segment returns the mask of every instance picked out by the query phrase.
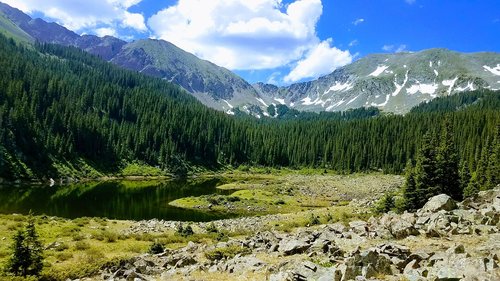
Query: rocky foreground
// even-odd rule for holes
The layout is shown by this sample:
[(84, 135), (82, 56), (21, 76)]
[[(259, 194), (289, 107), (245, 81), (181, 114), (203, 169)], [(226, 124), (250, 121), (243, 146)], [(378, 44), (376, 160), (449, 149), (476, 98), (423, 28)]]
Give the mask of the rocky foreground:
[(338, 223), (297, 229), (289, 233), (273, 231), (259, 232), (249, 237), (234, 239), (214, 245), (189, 243), (185, 248), (166, 251), (157, 255), (147, 254), (132, 259), (120, 266), (103, 269), (100, 276), (93, 278), (97, 280), (282, 280), (489, 280), (500, 280), (499, 258), (500, 252), (500, 186), (493, 190), (480, 192), (477, 197), (457, 203), (446, 195), (439, 195), (430, 199), (426, 205), (415, 213), (407, 213), (400, 215), (389, 213), (379, 218), (372, 218), (367, 221), (351, 221), (348, 226)]

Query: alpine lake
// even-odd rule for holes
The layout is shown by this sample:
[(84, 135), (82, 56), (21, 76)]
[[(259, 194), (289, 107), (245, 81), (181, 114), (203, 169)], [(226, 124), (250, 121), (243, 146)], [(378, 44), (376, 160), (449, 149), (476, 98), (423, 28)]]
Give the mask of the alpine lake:
[(180, 198), (213, 194), (227, 195), (229, 191), (220, 190), (216, 188), (221, 180), (214, 178), (203, 179), (146, 181), (113, 181), (77, 183), (65, 185), (6, 185), (0, 186), (0, 214), (28, 214), (30, 211), (38, 215), (54, 216), (72, 219), (83, 217), (98, 217), (125, 220), (145, 220), (152, 219), (184, 221), (209, 221), (234, 217), (234, 215), (220, 212), (209, 212), (179, 208), (169, 205), (170, 202)]

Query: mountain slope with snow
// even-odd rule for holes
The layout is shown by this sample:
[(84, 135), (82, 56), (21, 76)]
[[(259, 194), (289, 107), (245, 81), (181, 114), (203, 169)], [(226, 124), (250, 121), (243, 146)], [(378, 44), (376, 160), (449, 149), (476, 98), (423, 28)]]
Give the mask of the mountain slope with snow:
[(420, 103), (438, 97), (481, 88), (496, 90), (500, 89), (500, 53), (476, 53), (468, 54), (455, 52), (444, 49), (431, 49), (414, 53), (379, 54), (370, 55), (314, 81), (306, 82), (278, 88), (263, 84), (254, 85), (258, 92), (269, 100), (283, 99), (286, 105), (299, 110), (316, 111), (338, 111), (353, 108), (374, 106), (389, 112), (404, 113)]

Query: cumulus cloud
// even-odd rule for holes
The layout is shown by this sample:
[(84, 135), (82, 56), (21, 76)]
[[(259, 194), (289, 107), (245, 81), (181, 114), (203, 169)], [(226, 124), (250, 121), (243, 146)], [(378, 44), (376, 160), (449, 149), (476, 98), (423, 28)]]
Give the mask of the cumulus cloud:
[(330, 73), (339, 67), (343, 66), (352, 62), (353, 58), (349, 51), (343, 51), (331, 46), (332, 38), (322, 42), (310, 51), (304, 59), (300, 60), (288, 75), (284, 77), (284, 82), (295, 82), (307, 78), (316, 78), (324, 74)]
[(297, 0), (287, 5), (283, 4), (281, 0), (255, 0), (251, 1), (243, 0), (179, 0), (177, 4), (166, 8), (160, 11), (148, 20), (148, 25), (155, 37), (169, 41), (182, 48), (198, 56), (230, 69), (237, 70), (247, 70), (270, 69), (278, 67), (300, 60), (311, 50), (317, 47), (321, 42), (316, 34), (316, 25), (322, 13), (323, 8), (321, 0)]
[(111, 28), (99, 28), (95, 30), (96, 35), (100, 37), (109, 36), (117, 36), (117, 33), (115, 29)]
[(131, 28), (143, 32), (147, 30), (144, 18), (141, 14), (127, 12), (127, 10), (131, 7), (141, 2), (143, 0), (46, 0), (42, 1), (38, 0), (2, 0), (2, 1), (27, 13), (39, 12), (52, 19), (69, 29), (74, 31), (91, 30), (97, 32), (107, 29), (115, 29), (119, 26), (123, 28)]

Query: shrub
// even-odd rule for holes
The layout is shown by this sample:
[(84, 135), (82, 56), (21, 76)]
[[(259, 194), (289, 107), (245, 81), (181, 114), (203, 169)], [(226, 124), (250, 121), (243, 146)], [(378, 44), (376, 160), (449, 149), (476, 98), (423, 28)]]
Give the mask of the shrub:
[(282, 205), (286, 204), (284, 200), (283, 199), (279, 199), (274, 203), (277, 205)]
[(194, 232), (191, 226), (189, 225), (185, 227), (184, 228), (182, 224), (180, 224), (176, 231), (177, 233), (178, 234), (183, 237), (187, 237), (193, 235), (194, 233)]
[(106, 242), (111, 243), (116, 242), (118, 238), (118, 235), (116, 233), (107, 231), (104, 231), (103, 233), (104, 239)]
[(215, 225), (213, 224), (215, 223), (211, 223), (206, 226), (206, 231), (209, 233), (218, 233), (219, 231)]
[(395, 202), (394, 195), (391, 193), (386, 193), (377, 203), (375, 207), (375, 212), (378, 213), (385, 213), (390, 211), (396, 207)]
[(89, 249), (90, 247), (89, 243), (88, 243), (85, 241), (77, 241), (75, 244), (74, 248), (77, 250), (81, 251)]
[(86, 238), (85, 237), (85, 236), (79, 233), (76, 233), (72, 235), (72, 240), (75, 241), (80, 241)]
[(236, 196), (229, 196), (228, 198), (227, 196), (227, 201), (230, 202), (237, 202), (242, 200), (238, 197)]
[(159, 254), (164, 252), (165, 251), (164, 247), (161, 243), (155, 242), (149, 247), (148, 253), (153, 254)]
[(311, 214), (311, 216), (309, 220), (309, 225), (316, 225), (320, 224), (319, 217), (313, 214)]

